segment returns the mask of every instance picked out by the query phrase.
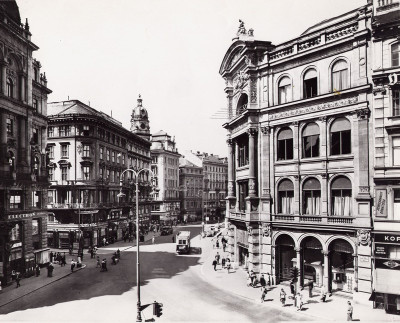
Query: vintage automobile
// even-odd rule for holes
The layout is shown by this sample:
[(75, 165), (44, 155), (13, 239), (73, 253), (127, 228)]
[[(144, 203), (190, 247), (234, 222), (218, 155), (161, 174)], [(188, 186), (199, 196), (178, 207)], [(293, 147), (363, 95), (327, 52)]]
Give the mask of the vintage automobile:
[(163, 235), (168, 235), (173, 233), (173, 229), (172, 226), (162, 226), (160, 229), (160, 234)]

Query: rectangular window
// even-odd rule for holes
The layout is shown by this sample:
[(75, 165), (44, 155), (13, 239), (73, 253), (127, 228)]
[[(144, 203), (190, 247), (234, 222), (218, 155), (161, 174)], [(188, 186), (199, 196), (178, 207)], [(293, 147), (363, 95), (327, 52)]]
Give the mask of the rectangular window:
[(63, 144), (65, 145), (61, 145), (61, 157), (64, 158), (68, 158), (69, 156), (69, 145)]
[(319, 135), (310, 135), (312, 136), (307, 136), (303, 137), (303, 158), (319, 157)]
[(400, 43), (398, 43), (391, 46), (391, 55), (392, 67), (395, 67), (400, 65)]
[(10, 209), (21, 209), (22, 207), (22, 199), (21, 197), (22, 195), (20, 191), (11, 191), (10, 194)]
[(122, 154), (122, 165), (125, 165), (125, 154)]
[(65, 135), (65, 126), (60, 126), (59, 129), (59, 135), (60, 137), (64, 137)]
[(33, 128), (32, 131), (32, 143), (37, 144), (38, 144), (39, 135), (38, 130), (37, 128)]
[(304, 98), (310, 98), (316, 96), (317, 96), (317, 86), (318, 86), (317, 82), (317, 78), (315, 77), (316, 78), (312, 78), (305, 80), (303, 85), (304, 87)]
[(115, 153), (113, 150), (111, 155), (112, 157), (112, 161), (114, 164), (115, 160)]
[(48, 170), (48, 175), (49, 181), (53, 181), (54, 179), (54, 168), (52, 167), (51, 166)]
[(83, 144), (83, 157), (90, 157), (90, 146), (85, 144), (84, 146)]
[(393, 161), (393, 165), (395, 166), (399, 166), (400, 164), (400, 137), (392, 137)]
[(54, 135), (54, 127), (49, 126), (48, 129), (48, 137), (53, 137)]
[(393, 189), (393, 220), (395, 220), (399, 221), (400, 219), (400, 190), (399, 188), (397, 189)]
[(70, 136), (71, 134), (71, 126), (65, 126), (65, 136)]
[(241, 182), (243, 183), (239, 183), (239, 210), (243, 212), (246, 210), (246, 201), (245, 199), (248, 195), (248, 183), (246, 182)]
[(102, 147), (100, 147), (100, 152), (99, 156), (100, 154), (99, 158), (102, 160), (103, 160), (104, 148)]
[(32, 235), (39, 235), (40, 233), (40, 220), (38, 219), (32, 219)]
[(331, 191), (332, 197), (332, 215), (335, 216), (351, 216), (352, 213), (351, 208), (351, 194), (352, 194), (350, 189), (336, 189)]
[(392, 102), (393, 116), (400, 116), (400, 89), (398, 88), (396, 88), (392, 90)]
[(54, 146), (48, 146), (48, 150), (49, 156), (48, 154), (49, 158), (54, 158)]
[(248, 147), (246, 144), (239, 144), (239, 165), (237, 166), (241, 167), (249, 164)]
[(106, 151), (106, 160), (109, 161), (110, 161), (110, 151), (108, 148)]
[(292, 138), (288, 139), (278, 140), (278, 160), (289, 160), (293, 159), (293, 139)]
[(33, 98), (33, 106), (34, 112), (38, 112), (38, 100), (35, 98)]
[(351, 131), (347, 130), (346, 131), (342, 131), (334, 132), (331, 133), (331, 141), (332, 145), (331, 149), (332, 155), (336, 155), (349, 154), (351, 153)]
[(83, 167), (83, 171), (84, 179), (86, 180), (90, 180), (90, 166), (85, 166)]
[(290, 85), (283, 85), (285, 86), (280, 86), (278, 89), (278, 102), (279, 104), (283, 104), (289, 102), (289, 97)]
[(66, 167), (61, 167), (62, 182), (63, 181), (69, 180), (68, 179), (68, 168)]
[(343, 69), (332, 73), (332, 82), (333, 92), (342, 90), (348, 88), (348, 71), (347, 69)]
[[(21, 225), (18, 223), (16, 223), (14, 227), (11, 230), (11, 235), (10, 240), (12, 241), (16, 241), (21, 239), (21, 228), (20, 230)], [(22, 257), (17, 257), (20, 258)]]
[(53, 197), (53, 191), (49, 190), (47, 195), (48, 199), (47, 200), (48, 204), (52, 204), (54, 200)]
[(41, 207), (41, 192), (39, 191), (32, 191), (32, 207), (39, 208)]
[(89, 136), (90, 128), (88, 125), (84, 125), (83, 128), (83, 136)]
[(7, 135), (12, 136), (13, 136), (14, 128), (14, 122), (13, 122), (14, 120), (8, 117), (6, 121), (7, 125)]

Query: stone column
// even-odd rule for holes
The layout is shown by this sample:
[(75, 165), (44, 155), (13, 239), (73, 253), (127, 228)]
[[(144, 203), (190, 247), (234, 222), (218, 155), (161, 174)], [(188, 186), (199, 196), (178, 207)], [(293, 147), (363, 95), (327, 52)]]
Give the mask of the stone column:
[(272, 281), (271, 284), (278, 284), (277, 278), (276, 275), (276, 245), (274, 244), (272, 245), (271, 246), (271, 277)]
[(330, 292), (329, 291), (329, 251), (321, 250), (322, 253), (324, 257), (323, 272), (323, 285), (326, 293)]
[[(0, 152), (2, 156), (7, 156), (7, 126), (6, 122), (7, 120), (7, 116), (4, 110), (0, 110)], [(8, 160), (7, 158), (3, 158), (3, 163), (1, 163), (1, 167), (5, 166), (6, 167), (8, 164)], [(5, 170), (8, 168), (3, 168)]]
[(294, 249), (296, 252), (296, 267), (298, 268), (299, 276), (296, 285), (296, 291), (300, 291), (301, 287), (301, 278), (303, 274), (302, 272), (301, 259), (301, 247), (295, 247)]
[(20, 85), (21, 85), (20, 92), (20, 98), (22, 102), (26, 103), (26, 97), (25, 92), (26, 94), (25, 83), (25, 78), (24, 74), (20, 74), (20, 82), (21, 80)]
[[(28, 167), (29, 163), (28, 162), (28, 155), (30, 161), (30, 157), (27, 150), (28, 150), (27, 145), (28, 140), (29, 140), (27, 136), (27, 123), (25, 118), (23, 117), (19, 117), (18, 119), (19, 149), (18, 164), (24, 166), (24, 167)], [(25, 169), (21, 171), (25, 172), (27, 170)]]
[(1, 67), (1, 75), (2, 89), (2, 93), (5, 95), (7, 95), (7, 73), (6, 75), (7, 66), (8, 64), (4, 61), (3, 60)]
[(227, 141), (229, 153), (228, 151), (228, 194), (227, 198), (236, 196), (235, 195), (234, 186), (235, 181), (234, 178), (234, 159), (235, 155), (234, 154), (233, 143), (232, 139), (228, 139)]
[(292, 122), (293, 137), (293, 159), (295, 160), (299, 160), (300, 156), (299, 151), (299, 125), (298, 121), (296, 121)]
[(249, 197), (256, 197), (257, 195), (256, 186), (255, 169), (256, 165), (255, 160), (255, 147), (255, 138), (257, 134), (257, 129), (253, 128), (249, 128), (251, 129), (248, 129), (249, 141)]
[(353, 258), (354, 276), (354, 281), (353, 290), (350, 292), (358, 291), (358, 258), (356, 253), (352, 254)]
[(271, 198), (270, 197), (270, 178), (269, 174), (270, 162), (270, 158), (269, 154), (270, 150), (270, 128), (269, 126), (265, 126), (261, 128), (262, 136), (262, 143), (261, 166), (261, 181), (262, 189), (261, 193), (263, 197)]

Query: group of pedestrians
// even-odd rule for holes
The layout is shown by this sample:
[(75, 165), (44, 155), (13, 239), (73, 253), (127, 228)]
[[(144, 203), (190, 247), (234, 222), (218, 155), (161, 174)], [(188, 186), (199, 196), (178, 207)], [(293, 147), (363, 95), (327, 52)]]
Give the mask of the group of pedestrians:
[(231, 262), (229, 257), (222, 257), (221, 259), (221, 255), (217, 252), (214, 259), (212, 263), (215, 272), (217, 270), (217, 266), (221, 265), (222, 269), (227, 269), (227, 273), (229, 273), (231, 268)]
[(66, 258), (65, 251), (63, 255), (62, 256), (60, 252), (54, 253), (56, 252), (51, 251), (49, 255), (50, 259), (50, 263), (52, 263), (52, 264), (56, 262), (61, 266), (65, 266), (66, 264)]

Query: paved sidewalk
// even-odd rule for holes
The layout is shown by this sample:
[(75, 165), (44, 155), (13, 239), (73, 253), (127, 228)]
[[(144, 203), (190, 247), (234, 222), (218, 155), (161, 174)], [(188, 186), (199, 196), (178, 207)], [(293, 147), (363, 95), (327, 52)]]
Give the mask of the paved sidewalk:
[[(41, 268), (41, 273), (38, 277), (34, 276), (21, 279), (20, 283), (20, 287), (16, 288), (16, 282), (13, 282), (12, 284), (2, 288), (0, 292), (0, 307), (4, 306), (44, 287), (70, 275), (74, 274), (89, 265), (95, 265), (96, 259), (92, 259), (85, 249), (82, 262), (83, 266), (80, 268), (75, 268), (73, 273), (71, 272), (70, 263), (72, 259), (77, 260), (77, 255), (69, 255), (68, 249), (55, 249), (51, 248), (50, 250), (54, 252), (66, 253), (66, 261), (68, 263), (64, 266), (60, 266), (57, 262), (53, 262), (54, 267), (53, 276), (51, 277), (47, 277), (47, 267)], [(136, 239), (132, 242), (125, 242), (122, 240), (98, 249), (98, 255), (103, 259), (102, 255), (113, 253), (109, 250), (120, 249), (121, 252), (134, 246), (136, 246)], [(153, 232), (152, 232), (145, 236), (145, 243), (148, 243), (153, 238)], [(111, 264), (111, 259), (108, 259), (108, 264)], [(157, 231), (156, 237), (161, 234)]]
[[(301, 312), (297, 311), (293, 304), (293, 300), (287, 297), (291, 295), (289, 286), (285, 285), (274, 285), (270, 287), (265, 298), (265, 302), (261, 304), (261, 291), (260, 287), (253, 288), (246, 285), (247, 272), (241, 268), (233, 269), (228, 273), (226, 269), (222, 269), (221, 265), (217, 266), (217, 271), (214, 271), (212, 263), (218, 251), (221, 256), (224, 255), (222, 248), (214, 249), (213, 244), (210, 238), (203, 238), (200, 243), (202, 247), (204, 262), (201, 269), (202, 274), (207, 281), (217, 287), (237, 296), (260, 304), (260, 307), (273, 307), (301, 315), (305, 315), (305, 319), (323, 321), (346, 321), (347, 317), (347, 305), (348, 297), (336, 296), (328, 297), (327, 302), (323, 303), (320, 299), (319, 293), (315, 292), (312, 298), (308, 298), (308, 288), (305, 288), (302, 292), (304, 306)], [(372, 303), (367, 305), (361, 304), (356, 304), (351, 300), (354, 309), (353, 320), (358, 321), (389, 322), (400, 322), (400, 315), (386, 314), (383, 309), (372, 309)], [(282, 287), (287, 295), (285, 307), (280, 303), (279, 294)]]

